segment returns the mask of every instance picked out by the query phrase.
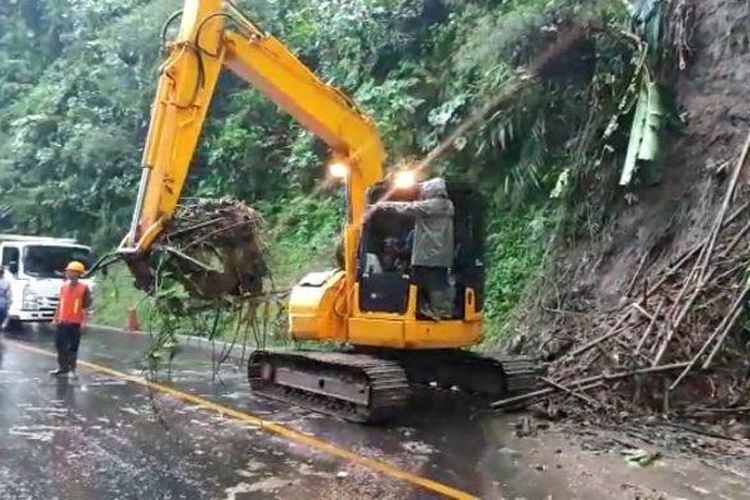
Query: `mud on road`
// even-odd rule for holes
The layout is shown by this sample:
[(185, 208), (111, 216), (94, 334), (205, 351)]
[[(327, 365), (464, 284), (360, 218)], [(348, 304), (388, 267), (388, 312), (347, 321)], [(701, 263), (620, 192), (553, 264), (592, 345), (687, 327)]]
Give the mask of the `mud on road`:
[[(83, 366), (78, 382), (59, 381), (46, 375), (55, 359), (30, 349), (53, 350), (51, 333), (40, 330), (21, 339), (0, 341), (0, 498), (392, 498), (441, 498), (442, 494), (295, 441), (261, 428), (107, 373)], [(629, 468), (617, 453), (588, 452), (558, 434), (545, 433), (526, 437), (514, 436), (517, 416), (500, 417), (475, 413), (442, 397), (423, 398), (411, 413), (385, 427), (360, 426), (251, 397), (242, 368), (226, 364), (213, 381), (210, 352), (196, 347), (182, 347), (175, 361), (168, 385), (186, 394), (252, 415), (393, 468), (480, 498), (750, 498), (747, 479), (691, 461), (667, 456), (646, 468)], [(84, 337), (81, 358), (130, 376), (140, 376), (146, 337), (95, 330)]]

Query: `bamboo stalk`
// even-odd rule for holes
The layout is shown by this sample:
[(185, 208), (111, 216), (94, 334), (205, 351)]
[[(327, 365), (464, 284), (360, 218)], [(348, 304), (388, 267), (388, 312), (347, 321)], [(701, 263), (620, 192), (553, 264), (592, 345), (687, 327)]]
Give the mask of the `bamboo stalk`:
[[(553, 394), (559, 390), (559, 389), (551, 387), (550, 388), (546, 388), (497, 401), (491, 404), (490, 407), (496, 409), (511, 406), (533, 400), (537, 398)], [(579, 384), (578, 391), (585, 391), (593, 389), (603, 385), (600, 375), (595, 377), (589, 377), (593, 380), (586, 384)]]
[(742, 303), (750, 290), (750, 285), (749, 283), (732, 305), (728, 314), (716, 328), (707, 341), (703, 344), (701, 348), (684, 370), (672, 384), (669, 388), (669, 391), (673, 391), (681, 382), (684, 378), (693, 368), (699, 359), (705, 352), (717, 336), (727, 328), (731, 328), (731, 326), (727, 326), (727, 322), (731, 322), (732, 325), (736, 320), (736, 313), (739, 307), (741, 311)]
[(651, 333), (659, 315), (666, 301), (666, 297), (663, 297), (658, 305), (656, 310), (648, 326), (644, 332), (636, 347), (634, 352), (637, 354), (639, 353)]
[(639, 277), (647, 259), (650, 254), (650, 251), (646, 251), (640, 260), (639, 264), (629, 284), (627, 290), (626, 288), (625, 296), (629, 296), (633, 289)]
[(579, 399), (593, 407), (598, 409), (602, 406), (590, 398), (581, 393), (559, 384), (552, 380), (545, 377), (540, 377), (541, 380), (549, 385), (569, 394), (570, 395)]
[(620, 327), (625, 320), (629, 317), (632, 310), (630, 309), (624, 314), (622, 314), (614, 326), (603, 335), (593, 340), (569, 353), (566, 357), (574, 357), (586, 351), (607, 340), (620, 332)]
[(699, 282), (701, 283), (708, 279), (706, 275), (707, 270), (719, 233), (721, 230), (725, 216), (735, 192), (737, 184), (739, 180), (740, 174), (744, 167), (747, 157), (750, 152), (750, 132), (748, 132), (741, 154), (736, 164), (720, 210), (713, 230), (710, 236), (706, 254), (701, 265), (701, 271), (699, 275)]
[(723, 251), (720, 257), (722, 258), (726, 258), (739, 242), (747, 233), (750, 229), (750, 221), (748, 221), (736, 235)]
[[(611, 374), (602, 374), (573, 381), (563, 387), (569, 388), (575, 385), (580, 393), (596, 387), (606, 381), (613, 381), (623, 379), (632, 376), (663, 372), (683, 368), (688, 365), (688, 361), (655, 367), (640, 368)], [(497, 401), (491, 404), (491, 408), (499, 408), (522, 402), (553, 393), (560, 389), (554, 388), (546, 388)]]
[(728, 335), (744, 311), (744, 302), (750, 290), (750, 282), (748, 282), (742, 292), (733, 306), (735, 310), (733, 312), (729, 321), (724, 328), (723, 332), (719, 336), (718, 340), (702, 367), (705, 370), (710, 367), (715, 357), (723, 345)]
[[(681, 308), (679, 313), (673, 324), (669, 328), (666, 336), (654, 360), (653, 366), (657, 366), (666, 352), (668, 345), (695, 301), (702, 291), (705, 281), (701, 281), (697, 284), (693, 293), (685, 305)], [(714, 267), (709, 274), (705, 278), (706, 281), (711, 278), (716, 269)]]
[(653, 321), (654, 320), (654, 316), (643, 308), (640, 304), (636, 303), (633, 303), (632, 306), (634, 308), (648, 319)]
[(668, 270), (655, 284), (650, 287), (649, 291), (649, 295), (655, 293), (661, 285), (665, 282), (691, 258), (697, 252), (702, 249), (707, 242), (705, 238), (702, 242), (695, 246), (687, 252), (672, 266)]

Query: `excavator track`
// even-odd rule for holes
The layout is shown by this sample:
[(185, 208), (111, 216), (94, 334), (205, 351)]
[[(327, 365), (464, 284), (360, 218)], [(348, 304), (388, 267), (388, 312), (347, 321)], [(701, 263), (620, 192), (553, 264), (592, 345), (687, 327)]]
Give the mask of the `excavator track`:
[(248, 377), (252, 391), (256, 394), (360, 423), (384, 421), (397, 415), (407, 407), (412, 386), (418, 386), (459, 391), (481, 399), (495, 399), (533, 389), (538, 378), (538, 369), (533, 359), (524, 357), (508, 358), (494, 358), (459, 350), (403, 351), (369, 349), (350, 352), (287, 351), (255, 351), (248, 362)]
[(256, 394), (290, 403), (359, 423), (384, 421), (396, 415), (405, 408), (409, 398), (409, 383), (404, 369), (396, 362), (371, 355), (334, 352), (296, 351), (273, 352), (269, 351), (255, 351), (248, 362), (248, 377), (251, 388)]
[(457, 390), (477, 398), (491, 400), (532, 390), (536, 387), (539, 373), (538, 363), (531, 357), (497, 357), (481, 355), (473, 352), (453, 349), (410, 351), (377, 351), (381, 356), (399, 363), (405, 370), (411, 384), (431, 387), (440, 389)]

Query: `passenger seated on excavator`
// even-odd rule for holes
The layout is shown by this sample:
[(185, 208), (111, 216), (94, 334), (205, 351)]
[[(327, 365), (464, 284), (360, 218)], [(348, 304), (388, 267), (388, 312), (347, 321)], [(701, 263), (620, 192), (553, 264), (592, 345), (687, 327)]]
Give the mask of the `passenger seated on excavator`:
[(375, 210), (410, 215), (415, 218), (414, 240), (411, 255), (412, 279), (419, 289), (419, 310), (422, 315), (435, 320), (453, 318), (454, 291), (449, 282), (449, 268), (453, 265), (454, 249), (454, 229), (453, 225), (454, 207), (448, 196), (445, 180), (441, 178), (435, 178), (421, 183), (419, 200), (410, 202), (379, 202), (374, 206)]
[(390, 237), (384, 239), (383, 262), (383, 270), (390, 272), (398, 272), (404, 274), (408, 273), (409, 263), (409, 258), (411, 254), (411, 246), (406, 247), (406, 238), (398, 238)]

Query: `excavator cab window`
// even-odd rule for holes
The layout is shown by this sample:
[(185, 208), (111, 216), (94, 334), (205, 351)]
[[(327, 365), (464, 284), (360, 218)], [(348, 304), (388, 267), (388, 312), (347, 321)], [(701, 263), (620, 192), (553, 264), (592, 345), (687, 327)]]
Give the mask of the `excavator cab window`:
[(465, 302), (464, 298), (467, 290), (471, 289), (474, 293), (476, 311), (483, 310), (484, 290), (484, 201), (480, 193), (468, 183), (454, 182), (448, 182), (447, 186), (449, 196), (453, 203), (455, 211), (454, 220), (454, 264), (451, 272), (452, 278), (455, 282), (456, 294), (456, 301), (454, 309), (458, 317), (464, 317)]
[(369, 312), (405, 313), (408, 305), (408, 297), (410, 281), (411, 244), (414, 228), (414, 218), (410, 216), (380, 213), (376, 212), (365, 225), (360, 241), (358, 279), (360, 286), (360, 309)]
[[(359, 309), (369, 312), (405, 313), (408, 303), (409, 286), (412, 282), (410, 263), (414, 231), (414, 218), (410, 216), (376, 211), (365, 225), (360, 242), (358, 278), (360, 285)], [(450, 279), (456, 289), (454, 309), (454, 319), (464, 318), (464, 299), (467, 288), (473, 289), (478, 309), (482, 308), (483, 288), (483, 213), (481, 197), (469, 184), (448, 182), (449, 196), (454, 204), (454, 259)], [(411, 190), (397, 192), (391, 195), (391, 201), (415, 201), (419, 196), (418, 186)], [(379, 183), (372, 187), (368, 194), (368, 203), (373, 204), (387, 192), (389, 187), (386, 183)]]

